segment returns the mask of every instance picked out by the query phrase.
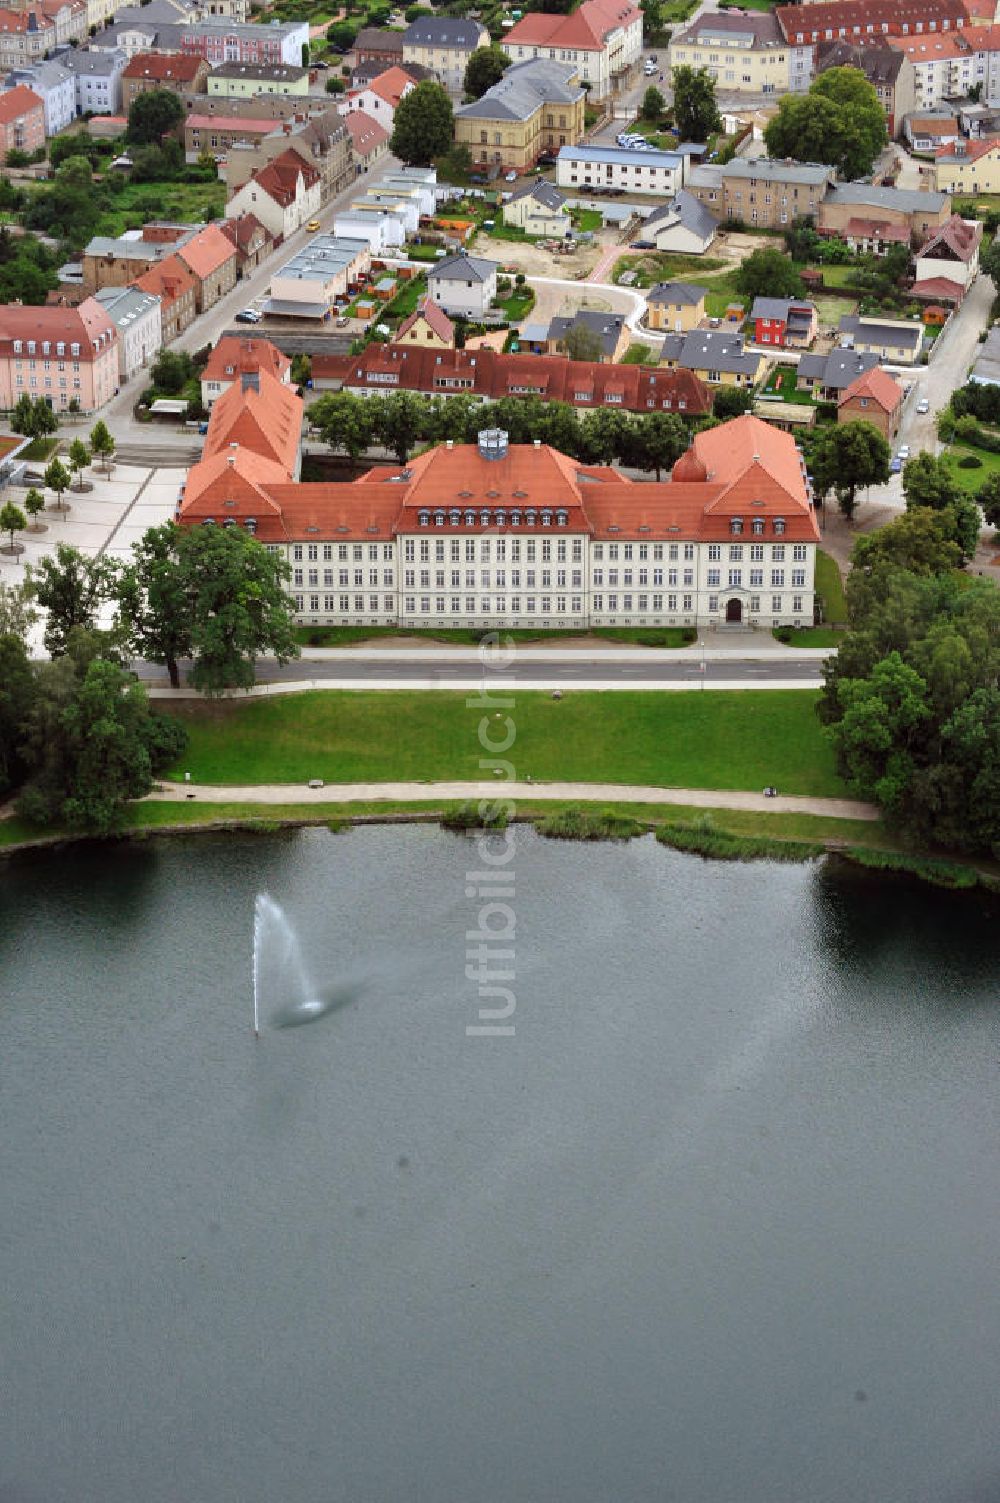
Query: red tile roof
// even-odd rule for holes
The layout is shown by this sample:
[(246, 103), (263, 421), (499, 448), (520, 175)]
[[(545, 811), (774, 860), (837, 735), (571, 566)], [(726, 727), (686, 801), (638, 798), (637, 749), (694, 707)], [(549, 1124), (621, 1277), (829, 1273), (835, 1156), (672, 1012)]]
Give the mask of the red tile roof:
[(204, 67), (204, 59), (199, 56), (187, 56), (180, 54), (141, 53), (134, 56), (125, 69), (122, 76), (126, 79), (152, 78), (160, 81), (193, 82), (197, 77), (199, 70)]
[(845, 239), (872, 239), (888, 242), (909, 243), (910, 235), (907, 227), (864, 218), (851, 217), (848, 221), (843, 231), (838, 233)]
[(217, 224), (210, 224), (179, 248), (177, 253), (198, 279), (204, 280), (236, 256), (235, 247)]
[(372, 344), (359, 356), (316, 356), (313, 361), (313, 380), (338, 380), (349, 388), (386, 390), (395, 387), (440, 395), (465, 391), (478, 397), (495, 398), (510, 395), (537, 395), (548, 401), (562, 401), (585, 407), (610, 405), (633, 411), (667, 410), (701, 414), (711, 412), (711, 392), (693, 373), (685, 370), (573, 361), (567, 357), (499, 353), (490, 349), (442, 351), (428, 347)]
[(31, 89), (23, 85), (19, 85), (0, 96), (0, 124), (9, 124), (35, 111), (44, 109), (43, 100)]
[(399, 326), (396, 337), (398, 341), (421, 320), (427, 323), (431, 330), (448, 345), (453, 345), (455, 336), (454, 325), (450, 319), (431, 298), (427, 297), (422, 299), (415, 311)]
[(964, 299), (967, 289), (964, 285), (944, 277), (936, 277), (915, 282), (910, 292), (911, 296), (921, 301), (928, 300), (953, 304), (957, 306)]
[(389, 132), (378, 122), (362, 110), (350, 110), (343, 118), (351, 138), (352, 149), (360, 156), (367, 157), (380, 148), (389, 138)]
[(967, 163), (974, 163), (987, 154), (1000, 148), (1000, 138), (995, 136), (977, 140), (965, 140), (949, 143), (935, 149), (935, 159), (948, 161), (952, 165), (961, 166)]
[(184, 123), (187, 128), (203, 129), (208, 130), (213, 129), (228, 133), (241, 131), (247, 134), (264, 136), (274, 131), (276, 122), (272, 119), (196, 114), (187, 115)]
[[(290, 480), (296, 471), (302, 424), (303, 402), (296, 392), (265, 369), (259, 368), (256, 374), (237, 381), (222, 394), (214, 405), (203, 452), (205, 458), (237, 446), (250, 450), (280, 468)], [(248, 381), (256, 381), (256, 386), (248, 385)]]
[(972, 261), (977, 253), (982, 235), (982, 224), (977, 221), (965, 221), (959, 215), (954, 215), (929, 235), (917, 254), (918, 259), (924, 257), (934, 257), (937, 252), (943, 249), (951, 252), (953, 256), (963, 262)]
[(135, 278), (134, 285), (142, 290), (159, 295), (164, 306), (168, 308), (186, 292), (194, 290), (196, 283), (193, 274), (175, 252), (162, 261), (151, 266), (140, 276)]
[(880, 366), (876, 366), (853, 381), (842, 393), (838, 400), (838, 407), (855, 398), (867, 398), (872, 401), (888, 414), (894, 413), (903, 401), (904, 392), (900, 385), (886, 372)]
[(284, 383), (290, 370), (290, 360), (276, 346), (266, 339), (249, 336), (244, 337), (226, 336), (215, 346), (201, 374), (200, 380), (235, 381), (241, 375), (265, 370), (274, 378)]
[(602, 50), (608, 36), (617, 30), (629, 26), (641, 16), (641, 12), (627, 0), (583, 0), (582, 4), (569, 15), (557, 15), (531, 11), (503, 36), (504, 47), (515, 44), (590, 50)]
[(236, 248), (238, 252), (244, 255), (249, 254), (257, 243), (267, 244), (272, 238), (270, 231), (251, 213), (244, 213), (233, 219), (228, 219), (220, 225), (221, 231)]
[(822, 0), (806, 5), (782, 5), (774, 13), (789, 43), (807, 43), (854, 36), (915, 36), (917, 24), (922, 26), (922, 35), (934, 36), (970, 24), (974, 11), (962, 0)]
[(254, 173), (250, 180), (259, 186), (276, 203), (284, 209), (294, 203), (297, 196), (298, 180), (302, 179), (305, 189), (309, 189), (322, 180), (319, 171), (290, 148)]
[(361, 89), (350, 91), (353, 97), (370, 90), (395, 109), (403, 95), (414, 86), (415, 81), (402, 67), (394, 65), (378, 75)]
[(34, 340), (40, 345), (47, 340), (54, 347), (57, 342), (80, 344), (80, 359), (92, 360), (117, 339), (116, 327), (103, 306), (94, 297), (88, 297), (76, 307), (53, 305), (34, 306), (15, 304), (0, 305), (0, 346), (16, 339), (24, 341)]

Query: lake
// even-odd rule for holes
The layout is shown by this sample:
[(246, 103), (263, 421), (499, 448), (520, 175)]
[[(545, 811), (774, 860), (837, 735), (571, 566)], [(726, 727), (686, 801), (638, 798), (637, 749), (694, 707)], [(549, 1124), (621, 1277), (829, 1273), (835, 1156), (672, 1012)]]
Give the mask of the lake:
[[(997, 903), (835, 865), (719, 864), (656, 846), (550, 843), (519, 826), (510, 864), (483, 868), (472, 838), (411, 826), (188, 838), (30, 854), (0, 863), (1, 1503), (723, 1503), (994, 1503), (1000, 1496), (1000, 1392)], [(308, 1027), (278, 1027), (298, 998), (272, 928), (264, 936), (260, 1041), (253, 1040), (251, 944), (255, 895), (269, 891), (296, 931), (310, 985), (331, 1007)], [(483, 1002), (466, 971), (467, 934), (503, 927), (516, 914), (514, 950), (512, 1034), (475, 1035)], [(515, 896), (492, 899), (466, 873), (499, 870)]]

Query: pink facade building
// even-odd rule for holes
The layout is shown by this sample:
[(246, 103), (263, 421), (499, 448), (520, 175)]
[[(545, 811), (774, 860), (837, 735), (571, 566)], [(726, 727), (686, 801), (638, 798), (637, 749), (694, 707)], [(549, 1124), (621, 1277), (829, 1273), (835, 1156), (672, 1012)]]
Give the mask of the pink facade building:
[(0, 407), (12, 408), (22, 394), (45, 399), (56, 411), (64, 411), (75, 398), (83, 412), (94, 412), (110, 401), (118, 389), (119, 371), (118, 333), (106, 310), (93, 298), (87, 298), (78, 307), (0, 305)]
[(30, 89), (23, 85), (19, 85), (11, 90), (0, 95), (0, 164), (5, 164), (10, 152), (15, 149), (30, 154), (45, 145), (45, 124), (44, 105), (42, 99)]

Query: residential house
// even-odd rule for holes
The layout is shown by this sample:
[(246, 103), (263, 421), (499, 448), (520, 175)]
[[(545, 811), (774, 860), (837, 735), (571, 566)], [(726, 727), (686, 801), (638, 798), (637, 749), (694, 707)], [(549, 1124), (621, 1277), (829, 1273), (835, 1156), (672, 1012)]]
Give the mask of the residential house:
[(352, 110), (343, 117), (350, 139), (352, 153), (359, 176), (365, 174), (387, 153), (390, 131), (362, 110)]
[(76, 114), (115, 115), (122, 110), (122, 75), (128, 60), (123, 50), (96, 50), (88, 47), (62, 50), (58, 56), (59, 65), (73, 77), (76, 91)]
[(562, 316), (551, 319), (546, 335), (544, 354), (572, 353), (574, 333), (582, 329), (589, 337), (588, 342), (601, 352), (587, 357), (605, 363), (618, 363), (629, 347), (630, 331), (624, 315), (580, 309), (571, 316)]
[(687, 158), (679, 152), (647, 150), (640, 151), (582, 143), (578, 145), (567, 145), (559, 149), (556, 165), (556, 184), (560, 187), (586, 192), (598, 188), (623, 190), (631, 194), (673, 196), (683, 187), (688, 173)]
[(127, 112), (136, 98), (141, 94), (153, 90), (167, 90), (179, 94), (186, 92), (204, 92), (210, 70), (208, 64), (199, 57), (174, 54), (139, 53), (131, 58), (121, 74), (123, 108)]
[(221, 231), (234, 246), (237, 258), (237, 280), (244, 278), (257, 268), (274, 247), (274, 240), (267, 228), (251, 213), (246, 213), (234, 218), (228, 218), (220, 224)]
[(789, 45), (818, 48), (831, 41), (842, 40), (863, 43), (868, 37), (877, 37), (881, 46), (885, 39), (955, 31), (970, 24), (972, 9), (964, 0), (822, 0), (818, 3), (780, 6), (773, 12)]
[(395, 65), (402, 66), (403, 60), (403, 32), (381, 28), (365, 27), (358, 32), (354, 42), (353, 50), (357, 63), (374, 63), (382, 65), (380, 71)]
[(302, 318), (319, 321), (329, 319), (338, 303), (343, 305), (360, 286), (370, 270), (372, 258), (370, 244), (365, 240), (342, 238), (325, 234), (318, 234), (272, 276), (269, 297), (264, 306), (264, 311), (274, 316)]
[(816, 208), (816, 228), (821, 235), (843, 236), (851, 220), (859, 219), (904, 227), (911, 240), (922, 241), (951, 216), (951, 199), (946, 193), (873, 186), (862, 182), (832, 183)]
[(859, 217), (850, 217), (837, 237), (843, 240), (855, 254), (870, 254), (881, 257), (886, 255), (896, 245), (909, 246), (911, 237), (906, 225)]
[(235, 144), (227, 151), (226, 180), (231, 193), (243, 185), (254, 172), (290, 149), (320, 173), (320, 201), (324, 204), (350, 186), (357, 178), (350, 136), (344, 120), (334, 107), (327, 107), (323, 112), (276, 122), (270, 134)]
[(110, 288), (99, 290), (94, 296), (118, 330), (119, 379), (124, 382), (152, 363), (162, 346), (162, 319), (160, 297), (136, 287)]
[(481, 22), (469, 18), (429, 15), (423, 15), (412, 21), (403, 34), (403, 65), (414, 63), (430, 70), (453, 97), (461, 98), (464, 90), (464, 77), (469, 58), (476, 49), (490, 44), (489, 32)]
[(859, 420), (867, 421), (877, 428), (890, 444), (894, 441), (900, 424), (905, 393), (903, 387), (878, 365), (855, 379), (839, 396), (837, 404), (837, 422), (842, 423)]
[(1000, 138), (969, 140), (961, 138), (952, 145), (942, 147), (935, 153), (935, 184), (938, 191), (951, 195), (976, 196), (974, 195), (1000, 193)]
[(843, 315), (838, 326), (843, 342), (858, 352), (872, 354), (892, 364), (915, 364), (918, 360), (923, 346), (923, 326), (920, 322), (849, 315)]
[(916, 112), (905, 117), (903, 123), (903, 137), (912, 150), (919, 153), (935, 152), (940, 148), (951, 145), (958, 140), (961, 134), (957, 114), (951, 111), (945, 110), (939, 112), (925, 113)]
[(97, 33), (89, 42), (87, 51), (121, 52), (128, 62), (138, 54), (154, 52), (157, 46), (160, 30), (157, 26), (146, 22), (129, 22), (122, 25), (112, 25)]
[(705, 317), (705, 299), (708, 291), (705, 287), (681, 282), (665, 282), (654, 285), (646, 294), (647, 308), (647, 322), (650, 329), (678, 333), (685, 333), (699, 326)]
[(735, 158), (732, 162), (722, 165), (709, 164), (691, 169), (687, 189), (718, 218), (741, 221), (754, 227), (780, 229), (800, 218), (815, 217), (835, 178), (834, 168), (823, 164), (806, 164), (785, 160)]
[(488, 260), (463, 254), (456, 254), (431, 264), (428, 270), (428, 293), (431, 299), (451, 316), (460, 316), (473, 321), (483, 320), (497, 294), (497, 263)]
[(807, 91), (813, 70), (813, 46), (809, 43), (792, 43), (785, 35), (774, 13), (749, 11), (725, 12), (706, 11), (687, 28), (674, 34), (669, 47), (670, 69), (683, 65), (707, 70), (721, 92), (760, 95), (775, 95)]
[(235, 193), (226, 206), (226, 218), (236, 218), (250, 212), (264, 225), (275, 240), (286, 239), (319, 212), (321, 201), (321, 180), (319, 171), (292, 150), (288, 150), (258, 169), (245, 185)]
[(230, 62), (284, 64), (299, 68), (303, 61), (303, 48), (309, 45), (309, 22), (244, 24), (207, 20), (177, 28), (178, 47), (184, 54), (202, 56), (212, 67)]
[[(146, 226), (141, 232), (131, 231), (118, 238), (98, 236), (91, 239), (82, 251), (82, 287), (89, 296), (104, 287), (126, 287), (132, 284), (142, 272), (168, 258), (176, 250), (176, 239), (154, 234), (152, 226)], [(190, 235), (195, 232), (189, 228), (181, 233)]]
[(5, 72), (12, 68), (29, 66), (42, 61), (58, 46), (54, 19), (39, 10), (5, 8), (0, 8), (0, 72)]
[(606, 99), (633, 77), (642, 53), (642, 12), (629, 0), (585, 0), (567, 15), (533, 11), (526, 14), (507, 32), (503, 40), (504, 49), (514, 62), (543, 58), (574, 63), (580, 80), (594, 100)]
[(334, 235), (340, 238), (364, 239), (369, 243), (373, 255), (380, 256), (393, 247), (403, 246), (406, 236), (406, 230), (399, 206), (391, 205), (369, 204), (362, 200), (336, 213), (332, 227)]
[(160, 297), (163, 346), (168, 345), (189, 327), (196, 316), (197, 283), (193, 274), (176, 253), (172, 253), (163, 260), (151, 266), (134, 280), (137, 289)]
[(685, 334), (668, 334), (664, 342), (660, 361), (669, 368), (689, 371), (708, 386), (729, 386), (752, 390), (762, 378), (767, 367), (766, 356), (746, 349), (742, 336), (723, 330), (695, 329)]
[(341, 98), (336, 107), (343, 116), (355, 111), (363, 113), (378, 123), (391, 134), (393, 128), (395, 112), (401, 99), (415, 88), (415, 81), (403, 68), (395, 66), (380, 74), (361, 90), (353, 90)]
[[(295, 483), (290, 445), (301, 411), (289, 403), (284, 447), (271, 442), (261, 419), (264, 404), (280, 399), (266, 370), (254, 389), (252, 375), (224, 395), (214, 407), (202, 459), (190, 472), (177, 519), (182, 527), (224, 522), (245, 528), (289, 565), (295, 613), (299, 622), (422, 626), (586, 628), (590, 626), (692, 626), (728, 623), (809, 625), (813, 622), (816, 551), (820, 535), (807, 476), (793, 439), (748, 414), (698, 434), (663, 482), (631, 481), (614, 468), (581, 465), (541, 442), (511, 446), (504, 431), (486, 429), (475, 444), (444, 443), (410, 461), (404, 470), (375, 470), (353, 483)], [(444, 566), (433, 593), (430, 572), (415, 568), (433, 530), (442, 556), (469, 564), (475, 582)], [(545, 564), (550, 551), (563, 563), (554, 589)]]
[(511, 66), (500, 81), (473, 102), (457, 107), (454, 116), (455, 143), (467, 147), (480, 173), (495, 168), (524, 174), (532, 169), (541, 155), (554, 153), (578, 142), (584, 133), (585, 92), (577, 79), (576, 64), (545, 60), (533, 60)]
[(394, 336), (394, 343), (401, 345), (411, 345), (423, 348), (450, 349), (455, 348), (455, 329), (451, 319), (429, 298), (423, 298), (415, 311), (400, 324)]
[(222, 338), (212, 351), (200, 377), (202, 404), (210, 409), (216, 401), (245, 375), (265, 370), (276, 380), (287, 387), (291, 383), (291, 360), (269, 341), (255, 336), (239, 337), (227, 336)]
[(285, 64), (237, 62), (222, 63), (213, 69), (207, 81), (207, 93), (212, 96), (254, 98), (260, 95), (281, 95), (304, 97), (309, 93), (309, 68)]
[(654, 210), (645, 220), (639, 232), (642, 242), (652, 244), (659, 251), (685, 254), (702, 255), (710, 248), (718, 231), (718, 222), (706, 206), (686, 190), (682, 190), (668, 203)]
[(529, 180), (515, 191), (503, 206), (504, 224), (524, 229), (526, 234), (560, 239), (573, 233), (573, 224), (565, 208), (566, 196), (546, 180)]
[(968, 378), (973, 383), (992, 386), (1000, 386), (1000, 328), (993, 327), (988, 330), (985, 342), (978, 347), (978, 353)]
[[(204, 149), (218, 156), (227, 153), (234, 147), (264, 139), (275, 131), (275, 120), (266, 116), (233, 118), (192, 112), (187, 115), (184, 124), (184, 143), (187, 160), (194, 161)], [(264, 103), (258, 103), (258, 109), (265, 109)]]
[(5, 87), (10, 90), (22, 85), (41, 99), (43, 106), (45, 136), (50, 137), (65, 129), (73, 122), (77, 115), (75, 78), (56, 60), (48, 60), (30, 67), (13, 70), (8, 76)]
[(821, 74), (831, 68), (848, 66), (858, 68), (875, 90), (886, 116), (887, 129), (890, 140), (896, 136), (903, 118), (917, 108), (915, 73), (912, 61), (901, 51), (887, 44), (873, 43), (867, 39), (863, 42), (833, 41), (819, 48), (816, 74)]
[(801, 356), (797, 367), (796, 390), (807, 392), (822, 401), (839, 401), (840, 396), (856, 379), (870, 371), (878, 365), (878, 357), (873, 354), (863, 353), (851, 348), (838, 347), (827, 353), (806, 353)]
[(231, 241), (216, 224), (209, 224), (179, 245), (177, 253), (196, 279), (196, 309), (199, 314), (206, 312), (235, 287), (237, 276), (237, 252)]
[(28, 306), (13, 304), (0, 306), (0, 407), (11, 409), (22, 395), (40, 398), (57, 411), (65, 411), (74, 400), (85, 414), (95, 412), (113, 398), (119, 387), (118, 333), (113, 322), (95, 299), (87, 298), (74, 308), (62, 305)]
[(958, 306), (978, 273), (980, 247), (983, 231), (983, 224), (977, 220), (967, 221), (954, 215), (947, 223), (929, 237), (914, 257), (915, 277), (913, 292), (920, 300)]
[(749, 316), (753, 329), (753, 339), (756, 344), (808, 350), (818, 334), (818, 310), (812, 302), (799, 299), (759, 296), (754, 299)]
[(15, 150), (29, 154), (44, 148), (45, 138), (45, 111), (42, 99), (30, 89), (21, 84), (0, 95), (0, 165), (5, 164), (10, 153)]
[(967, 98), (977, 89), (984, 100), (995, 98), (1000, 88), (1000, 26), (995, 25), (991, 13), (987, 25), (970, 25), (946, 34), (894, 37), (889, 40), (913, 65), (915, 80), (915, 107), (921, 110), (929, 110), (946, 101)]

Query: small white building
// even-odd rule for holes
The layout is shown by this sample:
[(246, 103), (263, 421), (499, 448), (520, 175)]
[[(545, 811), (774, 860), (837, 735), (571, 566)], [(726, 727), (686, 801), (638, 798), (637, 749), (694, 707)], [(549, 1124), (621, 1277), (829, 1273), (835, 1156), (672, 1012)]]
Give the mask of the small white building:
[(151, 364), (162, 347), (161, 299), (158, 295), (144, 292), (135, 287), (107, 287), (96, 292), (95, 297), (118, 330), (119, 370), (123, 382)]
[(431, 299), (451, 317), (459, 316), (475, 321), (483, 320), (497, 293), (497, 264), (489, 260), (457, 253), (432, 265), (428, 274), (428, 293)]
[(56, 59), (61, 67), (73, 77), (76, 94), (76, 114), (117, 115), (122, 109), (122, 74), (128, 62), (128, 56), (124, 50), (108, 50), (89, 48), (69, 48), (59, 53)]
[(333, 226), (333, 233), (339, 237), (368, 240), (372, 254), (378, 256), (388, 249), (403, 245), (405, 238), (405, 231), (400, 218), (388, 210), (356, 204), (336, 214)]
[(635, 194), (653, 194), (661, 196), (673, 196), (683, 187), (686, 180), (688, 158), (684, 153), (596, 146), (586, 142), (579, 145), (560, 147), (556, 163), (556, 183), (558, 187), (586, 192), (599, 188), (620, 190)]
[(402, 225), (407, 233), (416, 233), (419, 227), (420, 213), (419, 204), (415, 196), (406, 195), (384, 190), (380, 187), (368, 188), (365, 196), (356, 200), (353, 207), (388, 211), (398, 216)]
[(414, 80), (401, 67), (393, 66), (375, 78), (366, 86), (345, 96), (337, 107), (341, 115), (359, 111), (374, 120), (390, 133), (393, 129), (395, 111), (399, 103), (415, 86)]
[(328, 318), (336, 302), (346, 298), (368, 273), (371, 265), (371, 246), (367, 240), (320, 234), (314, 237), (290, 260), (272, 276), (269, 299), (264, 306), (266, 312), (275, 316), (298, 317), (321, 320)]
[(319, 171), (290, 148), (269, 163), (258, 169), (227, 203), (226, 218), (235, 219), (246, 213), (253, 214), (276, 239), (288, 237), (320, 212), (322, 181)]
[(682, 190), (670, 203), (655, 210), (645, 221), (640, 232), (642, 241), (651, 243), (658, 251), (700, 255), (708, 250), (715, 238), (718, 227), (717, 221), (703, 204), (690, 193)]
[(503, 210), (505, 224), (522, 228), (529, 235), (561, 238), (572, 233), (573, 224), (565, 209), (565, 196), (549, 182), (530, 180), (513, 193)]

